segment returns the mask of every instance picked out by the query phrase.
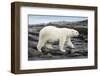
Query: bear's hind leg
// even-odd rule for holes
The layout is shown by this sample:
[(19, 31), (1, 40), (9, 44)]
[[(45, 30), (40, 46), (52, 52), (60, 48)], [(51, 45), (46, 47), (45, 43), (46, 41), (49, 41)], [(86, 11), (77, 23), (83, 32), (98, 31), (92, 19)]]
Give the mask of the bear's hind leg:
[(42, 52), (41, 48), (45, 45), (45, 41), (44, 41), (40, 39), (39, 40), (37, 47), (38, 51)]
[(41, 48), (42, 48), (39, 43), (37, 46), (38, 51), (41, 52), (42, 52)]

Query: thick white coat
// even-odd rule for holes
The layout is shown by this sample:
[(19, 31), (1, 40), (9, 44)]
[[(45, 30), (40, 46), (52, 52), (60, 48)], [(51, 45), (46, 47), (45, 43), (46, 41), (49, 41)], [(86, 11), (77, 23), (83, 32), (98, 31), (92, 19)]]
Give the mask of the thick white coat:
[[(55, 41), (57, 41), (58, 39), (59, 43), (59, 47), (62, 52), (65, 52), (64, 47), (65, 42), (67, 42), (67, 45), (71, 47), (71, 48), (75, 48), (71, 41), (71, 37), (78, 36), (79, 34), (79, 32), (73, 29), (65, 28), (58, 28), (54, 26), (48, 26), (44, 27), (44, 28), (40, 30), (39, 35), (39, 39), (37, 47), (38, 51), (42, 52), (40, 51), (43, 51), (41, 49), (45, 44), (47, 48), (53, 48), (52, 45), (51, 43)], [(48, 42), (52, 42), (50, 43), (46, 43)]]

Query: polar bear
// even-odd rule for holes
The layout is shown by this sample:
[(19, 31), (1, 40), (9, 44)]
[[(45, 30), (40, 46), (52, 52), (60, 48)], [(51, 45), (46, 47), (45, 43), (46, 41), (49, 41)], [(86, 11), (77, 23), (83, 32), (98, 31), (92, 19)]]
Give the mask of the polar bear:
[[(38, 51), (42, 52), (41, 48), (42, 48), (45, 44), (47, 48), (53, 48), (52, 45), (53, 44), (50, 44), (55, 41), (59, 41), (59, 45), (60, 51), (65, 52), (67, 51), (64, 49), (64, 45), (66, 41), (67, 42), (67, 46), (72, 47), (70, 48), (75, 48), (71, 41), (71, 37), (74, 37), (79, 35), (79, 32), (77, 30), (66, 28), (60, 28), (53, 26), (47, 26), (45, 27), (44, 28), (40, 30), (39, 35), (39, 40), (37, 46)], [(47, 42), (51, 42), (51, 43), (47, 43)]]

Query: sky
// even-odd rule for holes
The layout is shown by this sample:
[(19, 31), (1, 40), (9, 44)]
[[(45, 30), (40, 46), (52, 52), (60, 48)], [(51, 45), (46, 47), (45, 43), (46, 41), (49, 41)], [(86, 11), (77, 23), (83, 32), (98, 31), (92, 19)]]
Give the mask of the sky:
[(87, 20), (89, 18), (85, 17), (73, 16), (53, 16), (39, 15), (28, 15), (28, 23), (29, 25), (36, 24), (45, 23), (54, 22), (61, 21), (74, 22), (78, 21)]

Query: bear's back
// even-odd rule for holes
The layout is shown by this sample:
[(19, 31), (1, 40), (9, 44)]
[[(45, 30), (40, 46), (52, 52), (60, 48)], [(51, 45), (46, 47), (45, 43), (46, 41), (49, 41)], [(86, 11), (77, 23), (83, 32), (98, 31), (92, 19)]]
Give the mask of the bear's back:
[(41, 31), (43, 30), (46, 31), (52, 30), (50, 31), (55, 30), (59, 29), (58, 28), (54, 26), (48, 26), (44, 27)]
[(54, 39), (55, 40), (56, 38), (57, 40), (60, 34), (60, 29), (54, 26), (47, 26), (42, 29), (40, 31), (39, 35), (43, 38), (48, 38), (46, 39), (50, 38), (48, 39)]
[(58, 30), (60, 29), (54, 26), (47, 26), (40, 30), (40, 33), (55, 33), (56, 31), (60, 31)]

